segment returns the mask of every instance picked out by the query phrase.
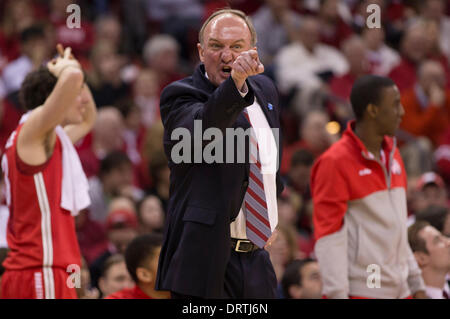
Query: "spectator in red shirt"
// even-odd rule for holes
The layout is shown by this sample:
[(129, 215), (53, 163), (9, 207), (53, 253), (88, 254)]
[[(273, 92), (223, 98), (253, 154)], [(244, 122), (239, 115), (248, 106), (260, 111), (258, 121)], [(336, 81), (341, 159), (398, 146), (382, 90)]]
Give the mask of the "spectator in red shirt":
[(334, 77), (330, 84), (330, 90), (332, 95), (342, 101), (342, 103), (329, 103), (330, 111), (340, 120), (344, 123), (353, 116), (349, 102), (350, 93), (355, 80), (360, 76), (368, 73), (370, 67), (368, 59), (368, 53), (367, 46), (363, 40), (358, 36), (354, 36), (344, 41), (342, 46), (342, 50), (346, 58), (349, 65), (349, 72), (341, 76)]
[(102, 270), (102, 274), (99, 280), (99, 288), (101, 293), (103, 297), (110, 295), (120, 290), (133, 287), (133, 282), (131, 277), (126, 267), (124, 256), (121, 254), (116, 254), (109, 257), (105, 262)]
[(339, 49), (340, 46), (344, 40), (353, 34), (353, 32), (349, 25), (341, 18), (339, 11), (339, 5), (344, 5), (338, 0), (320, 0), (319, 18), (321, 27), (321, 42)]
[(174, 38), (169, 35), (155, 35), (147, 41), (144, 48), (143, 57), (145, 63), (158, 74), (159, 86), (159, 91), (160, 93), (165, 86), (174, 81), (182, 79), (185, 75), (178, 72), (179, 66), (179, 53), (180, 49), (179, 45)]
[(83, 19), (81, 20), (80, 27), (70, 29), (67, 25), (67, 20), (70, 14), (71, 13), (67, 13), (67, 7), (72, 4), (77, 4), (77, 1), (71, 0), (52, 0), (50, 3), (50, 20), (55, 28), (56, 34), (57, 42), (62, 44), (65, 47), (70, 46), (76, 56), (85, 56), (91, 48), (94, 42), (94, 31), (91, 24), (87, 21)]
[(134, 288), (126, 288), (116, 292), (106, 297), (105, 299), (167, 299), (170, 297), (170, 293), (166, 291), (157, 291), (154, 289), (160, 251), (161, 249), (162, 239), (161, 235), (153, 234), (145, 234), (134, 239), (128, 246), (125, 252), (125, 260), (128, 271), (135, 283)]
[(400, 127), (406, 131), (416, 136), (425, 136), (430, 139), (434, 145), (438, 145), (440, 136), (444, 133), (445, 129), (450, 125), (450, 90), (446, 89), (446, 80), (445, 73), (440, 63), (428, 60), (422, 63), (419, 68), (418, 77), (418, 81), (415, 86), (404, 91), (401, 97), (401, 100), (405, 110), (405, 114)]
[(416, 69), (421, 62), (426, 58), (428, 46), (427, 44), (428, 40), (426, 31), (423, 23), (415, 23), (408, 27), (401, 41), (401, 60), (399, 64), (391, 70), (389, 76), (396, 84), (400, 91), (413, 87), (416, 82)]
[(301, 139), (293, 144), (288, 146), (283, 149), (283, 153), (281, 167), (281, 172), (284, 176), (288, 171), (292, 156), (295, 151), (302, 148), (308, 150), (316, 157), (324, 151), (335, 141), (337, 137), (327, 132), (326, 125), (330, 119), (326, 112), (319, 110), (314, 110), (309, 112), (308, 112), (301, 125)]
[(123, 138), (124, 126), (123, 117), (117, 108), (113, 107), (104, 107), (98, 111), (97, 119), (91, 136), (92, 138), (90, 145), (82, 145), (78, 151), (86, 176), (89, 178), (98, 174), (100, 166), (100, 161), (106, 157), (111, 152), (125, 149)]

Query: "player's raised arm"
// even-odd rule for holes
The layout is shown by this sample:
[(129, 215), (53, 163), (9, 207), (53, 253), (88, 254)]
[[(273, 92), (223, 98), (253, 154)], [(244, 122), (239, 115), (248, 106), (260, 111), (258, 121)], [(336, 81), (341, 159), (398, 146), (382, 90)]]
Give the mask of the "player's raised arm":
[(96, 119), (97, 112), (95, 103), (90, 89), (86, 83), (82, 87), (81, 99), (83, 100), (83, 121), (78, 124), (69, 124), (63, 127), (73, 143), (75, 143), (89, 133), (93, 127)]
[[(71, 56), (71, 48), (66, 48), (64, 52), (57, 59), (52, 61), (47, 64), (48, 69), (57, 79), (56, 85), (42, 106), (37, 107), (30, 115), (22, 129), (23, 140), (28, 141), (42, 141), (46, 136), (50, 132), (58, 125), (64, 125), (64, 120), (66, 119), (68, 110), (72, 108), (77, 103), (77, 99), (83, 86), (84, 76), (78, 61)], [(58, 46), (60, 52), (62, 47)]]

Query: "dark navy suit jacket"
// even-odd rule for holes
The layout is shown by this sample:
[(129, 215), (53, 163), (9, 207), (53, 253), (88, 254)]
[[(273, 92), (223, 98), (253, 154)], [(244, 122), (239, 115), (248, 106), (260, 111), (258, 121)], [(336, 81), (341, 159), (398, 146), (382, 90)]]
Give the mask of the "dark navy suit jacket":
[[(205, 76), (204, 65), (200, 64), (196, 69), (193, 75), (169, 85), (163, 90), (160, 101), (161, 116), (164, 126), (164, 146), (170, 169), (170, 196), (164, 234), (164, 240), (160, 256), (156, 284), (158, 290), (168, 290), (181, 294), (206, 298), (224, 298), (224, 277), (230, 254), (230, 224), (238, 215), (248, 185), (249, 163), (183, 163), (175, 164), (171, 158), (172, 147), (179, 142), (171, 139), (172, 132), (177, 128), (186, 128), (194, 135), (194, 120), (202, 120), (202, 128), (216, 127), (225, 132), (225, 128), (236, 128), (241, 127), (245, 130), (251, 126), (242, 113), (245, 107), (252, 105), (256, 96), (271, 128), (280, 128), (279, 115), (280, 111), (277, 90), (270, 79), (262, 75), (253, 76), (247, 79), (248, 93), (243, 99), (230, 77), (216, 88)], [(281, 192), (283, 187), (277, 171), (277, 194)], [(281, 162), (280, 135), (279, 152), (279, 162)], [(248, 142), (246, 148), (248, 152)]]

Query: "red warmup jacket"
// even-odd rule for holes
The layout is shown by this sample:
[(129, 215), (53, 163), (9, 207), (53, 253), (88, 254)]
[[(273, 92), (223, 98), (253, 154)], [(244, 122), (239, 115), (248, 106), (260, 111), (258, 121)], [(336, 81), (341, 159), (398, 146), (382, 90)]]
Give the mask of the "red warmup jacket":
[[(419, 290), (425, 290), (420, 271), (407, 241), (406, 175), (402, 159), (393, 138), (385, 137), (382, 146), (382, 161), (376, 161), (353, 131), (355, 122), (351, 121), (341, 139), (318, 158), (312, 169), (311, 186), (314, 208), (313, 214), (314, 232), (316, 241), (315, 252), (318, 260), (323, 281), (323, 294), (328, 298), (346, 298), (350, 296), (357, 296), (369, 298), (404, 298)], [(373, 284), (368, 282), (375, 278), (369, 275), (379, 273)]]

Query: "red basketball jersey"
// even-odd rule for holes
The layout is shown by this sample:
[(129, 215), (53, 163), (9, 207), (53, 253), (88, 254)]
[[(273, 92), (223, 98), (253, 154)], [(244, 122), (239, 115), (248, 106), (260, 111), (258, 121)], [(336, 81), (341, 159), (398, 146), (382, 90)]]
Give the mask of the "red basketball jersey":
[(7, 239), (10, 250), (6, 259), (3, 264), (6, 270), (18, 270), (32, 268), (43, 268), (44, 282), (53, 280), (52, 275), (52, 268), (57, 267), (66, 270), (69, 265), (81, 265), (81, 259), (79, 247), (76, 235), (74, 219), (70, 212), (60, 207), (61, 199), (62, 171), (62, 144), (57, 136), (52, 156), (44, 164), (37, 166), (31, 166), (24, 163), (19, 157), (17, 151), (17, 137), (22, 125), (19, 125), (8, 140), (2, 162), (5, 178), (7, 202), (10, 212), (7, 230)]

